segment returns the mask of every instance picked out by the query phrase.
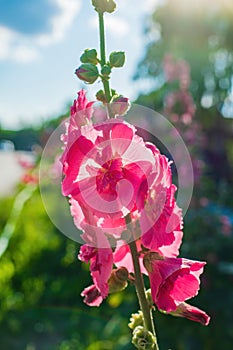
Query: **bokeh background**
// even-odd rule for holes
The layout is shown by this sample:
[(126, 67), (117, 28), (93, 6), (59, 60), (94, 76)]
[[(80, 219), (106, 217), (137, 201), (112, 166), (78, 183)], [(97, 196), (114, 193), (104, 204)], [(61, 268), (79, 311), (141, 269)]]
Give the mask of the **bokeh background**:
[[(89, 1), (68, 0), (14, 1), (0, 0), (0, 124), (0, 289), (0, 327), (1, 349), (50, 350), (132, 350), (130, 330), (127, 326), (130, 314), (138, 309), (134, 289), (130, 286), (123, 293), (111, 295), (100, 308), (90, 308), (83, 304), (80, 293), (90, 282), (88, 267), (77, 260), (79, 245), (61, 234), (51, 222), (43, 206), (38, 185), (38, 169), (41, 153), (54, 129), (69, 115), (69, 106), (78, 89), (83, 87), (72, 74), (78, 64), (81, 51), (87, 47), (97, 47), (98, 38), (94, 13)], [(184, 239), (180, 255), (190, 258), (207, 261), (200, 294), (190, 302), (205, 310), (212, 318), (209, 326), (205, 327), (187, 320), (155, 313), (156, 326), (161, 349), (188, 350), (203, 350), (232, 349), (233, 337), (233, 141), (233, 6), (232, 0), (198, 0), (191, 4), (186, 0), (149, 1), (137, 2), (117, 0), (118, 10), (115, 15), (107, 16), (108, 50), (126, 50), (127, 63), (124, 69), (118, 71), (113, 78), (113, 86), (140, 105), (147, 106), (165, 115), (180, 132), (190, 152), (193, 164), (195, 184), (192, 202), (184, 220)], [(98, 88), (98, 84), (94, 86), (85, 86), (91, 99)]]

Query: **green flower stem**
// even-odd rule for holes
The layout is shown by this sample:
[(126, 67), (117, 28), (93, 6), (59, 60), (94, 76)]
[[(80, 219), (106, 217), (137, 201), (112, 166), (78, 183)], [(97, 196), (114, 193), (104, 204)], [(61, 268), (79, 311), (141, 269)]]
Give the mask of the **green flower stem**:
[[(141, 310), (143, 314), (144, 324), (145, 328), (149, 331), (154, 335), (156, 339), (156, 343), (153, 349), (154, 350), (159, 350), (159, 348), (157, 342), (156, 334), (153, 321), (152, 311), (149, 306), (148, 302), (146, 298), (144, 282), (140, 267), (139, 260), (139, 256), (135, 240), (131, 241), (129, 245), (132, 257), (134, 269), (135, 279), (135, 283), (136, 291), (140, 306)], [(130, 224), (131, 220), (130, 214), (128, 214), (125, 219), (126, 220), (126, 224)]]
[[(101, 12), (98, 13), (99, 20), (99, 24), (100, 40), (100, 60), (101, 66), (103, 69), (103, 67), (106, 63), (105, 41), (105, 37), (104, 20), (104, 14)], [(102, 80), (103, 85), (106, 98), (107, 102), (107, 105), (109, 116), (111, 116), (110, 109), (108, 105), (110, 103), (111, 99), (111, 95), (109, 81), (103, 77)]]

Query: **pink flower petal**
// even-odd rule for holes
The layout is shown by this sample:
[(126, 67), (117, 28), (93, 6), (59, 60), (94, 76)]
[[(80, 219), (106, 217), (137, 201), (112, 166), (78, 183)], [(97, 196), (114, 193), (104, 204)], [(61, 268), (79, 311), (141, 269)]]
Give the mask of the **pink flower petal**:
[[(119, 242), (118, 240), (118, 244), (117, 247), (114, 252), (113, 255), (114, 264), (118, 267), (125, 267), (128, 271), (130, 273), (134, 273), (134, 270), (132, 258), (129, 246), (123, 242)], [(143, 263), (143, 259), (141, 256), (139, 259), (141, 271), (143, 274), (148, 275), (147, 271), (144, 266)], [(138, 249), (139, 251), (140, 247), (140, 243), (141, 242), (137, 241)]]
[(92, 285), (86, 288), (85, 288), (81, 294), (84, 298), (84, 301), (87, 305), (92, 306), (98, 306), (102, 303), (103, 299), (98, 290), (95, 286), (96, 285)]
[(210, 321), (210, 317), (202, 310), (198, 308), (193, 306), (186, 303), (180, 303), (176, 310), (170, 313), (172, 316), (183, 317), (193, 321), (201, 323), (201, 324), (206, 326), (208, 325)]
[(130, 145), (132, 141), (135, 131), (134, 127), (133, 127), (129, 124), (121, 122), (113, 125), (110, 134), (111, 143), (112, 147), (112, 154), (118, 156), (122, 156), (126, 151)]

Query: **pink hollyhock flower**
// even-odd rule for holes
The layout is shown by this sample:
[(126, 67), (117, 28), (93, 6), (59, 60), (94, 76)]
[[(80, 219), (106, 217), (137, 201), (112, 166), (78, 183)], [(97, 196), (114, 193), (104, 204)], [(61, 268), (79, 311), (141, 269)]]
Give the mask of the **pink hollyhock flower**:
[(123, 217), (131, 210), (135, 207), (141, 182), (148, 177), (149, 173), (155, 168), (156, 160), (149, 148), (146, 148), (142, 139), (135, 134), (135, 128), (129, 124), (120, 120), (114, 119), (97, 126), (87, 125), (80, 128), (80, 134), (70, 147), (66, 148), (62, 158), (64, 178), (62, 185), (63, 195), (72, 197), (90, 210), (96, 215), (100, 217), (110, 216), (112, 217)]
[(71, 197), (69, 201), (70, 205), (70, 210), (72, 217), (73, 217), (75, 226), (80, 230), (84, 229), (82, 227), (85, 220), (85, 216), (84, 213), (86, 213), (85, 208), (81, 208), (81, 207), (78, 202)]
[[(83, 240), (87, 242), (88, 244), (99, 247), (108, 247), (109, 245), (106, 240), (106, 236), (112, 240), (119, 239), (122, 233), (126, 228), (125, 218), (115, 218), (113, 221), (110, 215), (100, 219), (89, 211), (87, 207), (83, 206), (81, 207), (78, 201), (71, 197), (69, 201), (71, 214), (73, 218), (75, 226), (80, 230), (85, 231), (82, 235)], [(96, 237), (97, 231), (99, 234), (99, 241), (96, 241)], [(101, 237), (105, 237), (102, 240)]]
[(66, 133), (61, 136), (61, 138), (65, 145), (65, 151), (63, 154), (61, 161), (63, 164), (63, 159), (66, 158), (67, 152), (77, 138), (77, 135), (79, 135), (79, 131), (81, 127), (87, 124), (91, 123), (91, 118), (93, 111), (93, 110), (92, 106), (94, 102), (89, 102), (87, 98), (86, 97), (86, 91), (81, 89), (78, 93), (78, 97), (74, 102), (70, 109), (70, 118), (68, 123), (66, 123)]
[(169, 82), (176, 81), (174, 80), (179, 80), (180, 84), (180, 89), (185, 90), (189, 87), (190, 83), (190, 68), (187, 62), (182, 60), (176, 62), (172, 56), (173, 55), (167, 54), (166, 54), (163, 61), (163, 66), (166, 80)]
[(199, 309), (199, 308), (193, 306), (186, 303), (181, 303), (177, 308), (175, 311), (169, 313), (170, 315), (179, 317), (183, 317), (193, 321), (201, 323), (201, 324), (206, 326), (209, 324), (210, 320), (210, 318), (204, 311)]
[(121, 95), (114, 98), (113, 98), (112, 102), (110, 106), (111, 106), (111, 112), (116, 116), (122, 116), (126, 114), (130, 106), (130, 104), (129, 99)]
[[(156, 173), (151, 175), (148, 181), (149, 185), (149, 189), (147, 193), (142, 188), (142, 192), (146, 193), (144, 200), (144, 210), (141, 211), (141, 216), (139, 220), (142, 234), (142, 242), (143, 246), (153, 251), (157, 251), (168, 257), (175, 257), (178, 255), (183, 235), (182, 231), (183, 223), (182, 214), (180, 209), (176, 204), (174, 194), (177, 188), (172, 184), (172, 180), (170, 164), (165, 156), (161, 155), (154, 145), (150, 144), (146, 146), (150, 148), (154, 154), (157, 154), (159, 160)], [(150, 184), (150, 179), (152, 180)]]
[[(108, 281), (111, 275), (113, 264), (113, 257), (112, 250), (109, 244), (109, 248), (98, 248), (85, 244), (80, 248), (80, 252), (78, 256), (79, 259), (84, 262), (90, 262), (90, 268), (91, 274), (94, 284), (94, 288), (86, 288), (83, 293), (86, 297), (85, 301), (88, 305), (92, 306), (93, 305), (97, 306), (101, 303), (103, 299), (107, 297), (109, 292)], [(91, 292), (91, 296), (95, 295), (97, 297), (97, 301), (92, 300), (91, 302), (88, 302), (89, 299), (85, 293), (87, 293), (87, 291), (90, 298), (90, 290)], [(106, 240), (105, 244), (107, 244), (107, 238)], [(102, 241), (104, 238), (102, 236)]]
[(113, 263), (113, 253), (110, 244), (101, 227), (98, 226), (98, 219), (92, 213), (87, 211), (85, 207), (81, 208), (78, 202), (72, 198), (70, 199), (71, 209), (71, 213), (74, 218), (74, 222), (77, 228), (83, 230), (82, 238), (87, 244), (82, 245), (78, 256), (79, 260), (86, 263), (90, 262), (90, 270), (94, 285), (85, 289), (82, 294), (85, 297), (84, 302), (91, 306), (99, 306), (103, 299), (107, 297), (109, 290), (107, 281), (108, 282), (112, 271)]
[(146, 253), (144, 257), (144, 264), (148, 272), (150, 281), (152, 298), (158, 308), (168, 312), (175, 311), (180, 304), (184, 302), (184, 301), (193, 297), (198, 293), (200, 281), (199, 276), (203, 272), (203, 268), (206, 263), (204, 262), (193, 261), (181, 258), (169, 258), (163, 257), (156, 253)]
[(89, 246), (85, 244), (81, 247), (79, 255), (79, 259), (84, 262), (90, 262), (90, 269), (92, 278), (95, 286), (103, 299), (107, 297), (108, 293), (108, 285), (107, 283), (111, 274), (113, 263), (112, 251), (111, 248), (96, 248)]
[(72, 129), (72, 127), (75, 129), (79, 128), (83, 125), (87, 124), (91, 119), (92, 112), (92, 108), (91, 108), (94, 102), (89, 102), (87, 98), (86, 97), (86, 91), (81, 89), (78, 93), (78, 99), (74, 101), (73, 105), (71, 107), (70, 111), (71, 115), (70, 122), (70, 128), (68, 131), (69, 133)]
[(160, 253), (169, 257), (176, 257), (178, 254), (182, 239), (182, 218), (181, 211), (175, 203), (174, 196), (175, 186), (172, 185), (167, 191), (166, 195), (165, 204), (164, 202), (163, 196), (165, 196), (164, 189), (159, 185), (155, 190), (150, 192), (148, 198), (145, 208), (140, 217), (140, 223), (142, 234), (142, 244), (147, 248)]
[[(75, 214), (75, 224), (85, 232), (82, 235), (83, 240), (88, 243), (81, 246), (80, 251), (78, 258), (82, 261), (87, 263), (90, 262), (90, 270), (91, 274), (94, 284), (95, 288), (88, 288), (84, 290), (83, 294), (85, 297), (85, 302), (90, 305), (94, 305), (94, 302), (97, 307), (102, 300), (107, 297), (109, 290), (108, 285), (108, 281), (110, 277), (112, 271), (113, 263), (113, 255), (112, 250), (108, 241), (101, 228), (98, 228), (96, 218), (90, 213), (86, 213), (85, 217), (81, 208), (75, 200), (71, 199), (71, 211), (74, 216)], [(94, 294), (97, 299), (92, 299)]]

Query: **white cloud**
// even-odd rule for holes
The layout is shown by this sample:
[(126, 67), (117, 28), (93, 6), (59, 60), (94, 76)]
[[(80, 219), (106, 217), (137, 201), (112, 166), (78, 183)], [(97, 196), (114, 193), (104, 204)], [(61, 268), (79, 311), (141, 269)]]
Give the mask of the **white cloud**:
[(77, 0), (53, 0), (54, 4), (58, 7), (60, 11), (58, 15), (54, 16), (51, 20), (52, 31), (50, 33), (46, 34), (39, 35), (36, 39), (38, 44), (44, 46), (52, 44), (58, 42), (63, 39), (67, 30), (68, 30), (72, 23), (80, 8), (81, 1)]
[(0, 49), (0, 59), (5, 59), (8, 57), (9, 51), (10, 46), (13, 38), (14, 36), (13, 32), (7, 28), (0, 26), (0, 44), (1, 42)]
[[(128, 22), (124, 19), (116, 16), (114, 17), (110, 16), (106, 16), (105, 19), (105, 25), (108, 32), (114, 36), (119, 37), (123, 37), (129, 33), (130, 29)], [(89, 25), (93, 28), (98, 28), (98, 19), (95, 15), (95, 17), (91, 17), (89, 21)]]
[(80, 8), (81, 0), (52, 0), (54, 4), (59, 8), (59, 13), (55, 15), (51, 19), (51, 25), (52, 29), (49, 33), (38, 35), (30, 36), (24, 35), (4, 26), (0, 26), (0, 60), (11, 60), (23, 63), (34, 61), (40, 57), (39, 51), (40, 47), (50, 45), (56, 43), (60, 41), (64, 38), (67, 31), (71, 25)]
[(109, 31), (115, 36), (119, 36), (123, 37), (129, 33), (130, 29), (130, 28), (127, 21), (121, 18), (117, 17), (107, 17), (106, 20), (106, 26), (107, 26)]
[(28, 62), (37, 59), (39, 55), (37, 49), (33, 47), (31, 43), (22, 35), (8, 28), (1, 26), (0, 27), (0, 43), (1, 41), (0, 50), (0, 60), (4, 60), (8, 59), (20, 62)]
[(11, 55), (12, 55), (12, 59), (19, 62), (24, 63), (30, 62), (36, 60), (39, 56), (39, 52), (34, 48), (29, 46), (23, 45), (18, 45), (13, 51)]

